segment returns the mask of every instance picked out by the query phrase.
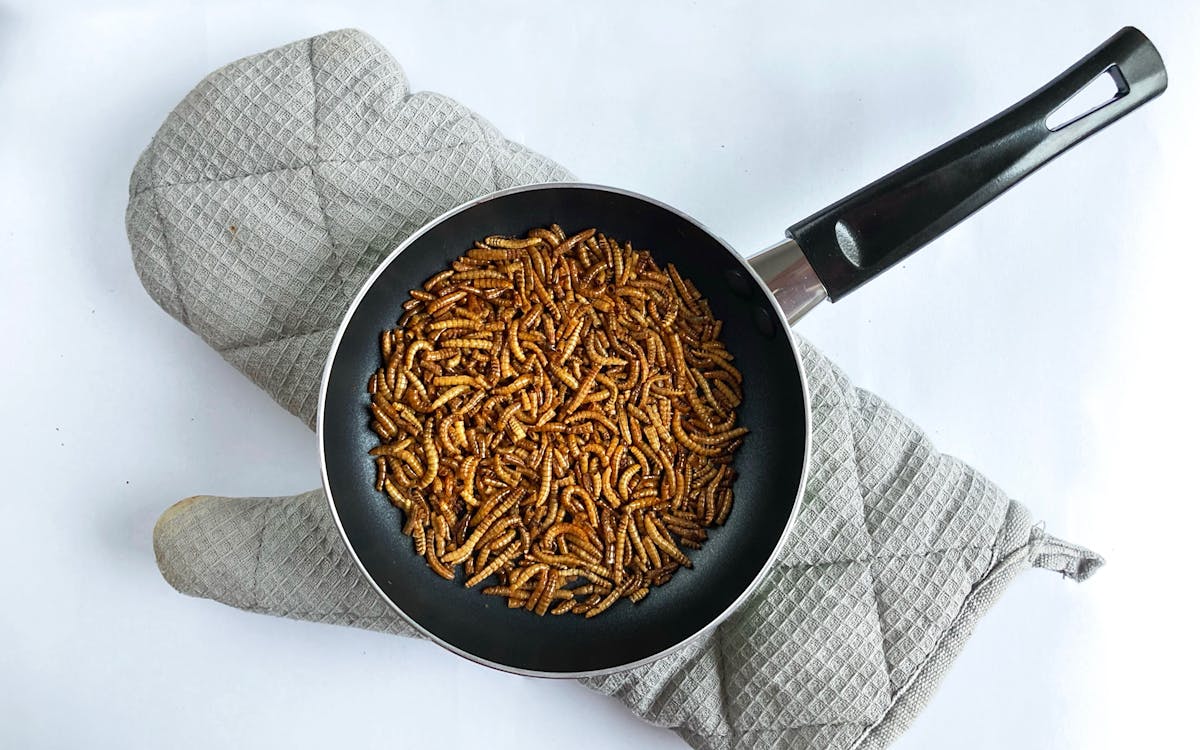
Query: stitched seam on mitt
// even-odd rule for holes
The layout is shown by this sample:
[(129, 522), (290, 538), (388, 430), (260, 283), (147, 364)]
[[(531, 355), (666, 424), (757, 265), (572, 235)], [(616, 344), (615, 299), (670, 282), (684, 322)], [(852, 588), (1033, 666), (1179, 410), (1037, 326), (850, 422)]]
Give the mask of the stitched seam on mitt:
[(392, 152), (381, 156), (356, 159), (314, 159), (310, 162), (292, 166), (285, 166), (251, 172), (240, 173), (224, 177), (214, 177), (195, 180), (175, 182), (166, 181), (149, 185), (132, 194), (131, 199), (144, 192), (165, 188), (184, 187), (199, 185), (215, 185), (249, 178), (316, 168), (325, 165), (359, 166), (406, 157), (427, 155), (480, 143), (482, 139), (464, 140), (434, 148)]
[(350, 610), (343, 611), (335, 610), (291, 610), (281, 611), (262, 606), (256, 605), (251, 607), (239, 608), (249, 612), (293, 619), (311, 621), (315, 618), (334, 617), (351, 619), (355, 622), (394, 622), (408, 625), (399, 615), (362, 615)]
[[(948, 636), (958, 623), (968, 605), (974, 601), (982, 587), (986, 583), (1003, 568), (1018, 561), (1021, 553), (1028, 559), (1032, 554), (1033, 542), (1029, 542), (1014, 550), (996, 565), (990, 568), (971, 588), (960, 604), (954, 616), (938, 637), (929, 651), (922, 658), (913, 670), (908, 679), (893, 694), (885, 711), (874, 723), (865, 727), (864, 731), (851, 746), (850, 750), (857, 748), (890, 716), (900, 700), (924, 674), (931, 662), (931, 656), (936, 653), (943, 647)], [(999, 541), (998, 536), (992, 547), (998, 546)]]
[(718, 627), (714, 635), (718, 665), (717, 672), (719, 690), (720, 694), (719, 705), (722, 723), (728, 728), (730, 734), (736, 734), (736, 730), (733, 725), (729, 711), (729, 692), (726, 680), (727, 666), (725, 656), (723, 627)]
[[(872, 599), (876, 616), (876, 625), (880, 651), (887, 680), (886, 690), (890, 691), (892, 667), (889, 663), (885, 644), (882, 605), (878, 592), (878, 581), (870, 563), (864, 566), (870, 581)], [(849, 423), (851, 444), (855, 462), (855, 476), (858, 486), (858, 496), (863, 525), (871, 544), (872, 557), (876, 557), (877, 543), (866, 522), (867, 514), (863, 494), (864, 478), (862, 474), (862, 459), (853, 422)], [(863, 405), (857, 389), (852, 389), (855, 405), (861, 414)], [(864, 737), (869, 729), (865, 728), (859, 738)]]
[(800, 725), (780, 728), (738, 730), (734, 729), (726, 733), (708, 733), (691, 730), (687, 726), (667, 727), (678, 733), (687, 732), (695, 736), (710, 738), (733, 738), (735, 742), (758, 735), (767, 735), (773, 737), (784, 735), (789, 732), (802, 731), (807, 728), (856, 726), (862, 727), (865, 731), (876, 725), (861, 721), (850, 720), (846, 721), (806, 722)]
[(260, 530), (258, 536), (258, 547), (255, 559), (255, 565), (252, 578), (253, 586), (252, 592), (255, 601), (263, 601), (263, 589), (260, 572), (265, 551), (265, 543), (267, 532), (267, 520), (268, 512), (272, 509), (273, 501), (265, 501), (260, 512)]
[[(488, 150), (488, 156), (491, 166), (490, 170), (493, 182), (493, 190), (501, 190), (501, 183), (499, 175), (499, 167), (494, 149)], [(476, 142), (487, 142), (485, 129), (483, 126), (477, 113), (472, 113), (469, 117), (474, 128), (479, 137)]]
[(868, 724), (861, 721), (832, 721), (828, 722), (806, 722), (799, 726), (780, 729), (754, 729), (722, 735), (704, 735), (700, 733), (694, 733), (700, 736), (719, 738), (734, 738), (735, 742), (758, 735), (766, 735), (772, 737), (783, 736), (790, 732), (798, 732), (809, 728), (857, 726), (867, 728)]
[(219, 354), (227, 354), (256, 347), (266, 346), (288, 340), (328, 333), (336, 329), (336, 324), (325, 326), (309, 331), (287, 334), (277, 337), (255, 342), (241, 343), (222, 348), (216, 348)]
[[(159, 192), (152, 187), (147, 188), (150, 192), (156, 218), (163, 236), (164, 248), (176, 300), (178, 300), (182, 323), (189, 328), (191, 328), (188, 312), (182, 294), (173, 250), (164, 215), (162, 211)], [(154, 155), (150, 167), (151, 179), (156, 174), (159, 157), (157, 135), (151, 145)]]
[(780, 564), (786, 567), (802, 567), (813, 568), (840, 564), (861, 563), (868, 564), (872, 562), (934, 556), (976, 550), (988, 550), (995, 551), (996, 543), (990, 544), (970, 544), (938, 549), (933, 549), (900, 554), (873, 554), (867, 557), (808, 562), (803, 561), (785, 564)]
[(314, 45), (315, 37), (309, 39), (308, 46), (308, 59), (312, 84), (312, 90), (313, 104), (312, 108), (313, 136), (312, 146), (313, 152), (313, 162), (308, 165), (308, 169), (313, 187), (316, 205), (320, 214), (323, 228), (331, 247), (335, 247), (335, 243), (328, 216), (317, 181), (318, 176), (314, 165), (320, 156), (319, 139), (318, 90), (314, 52)]
[(934, 557), (940, 554), (949, 554), (953, 552), (969, 552), (973, 550), (989, 550), (994, 554), (996, 549), (996, 541), (989, 545), (963, 545), (956, 547), (947, 547), (940, 550), (925, 550), (917, 552), (907, 552), (903, 554), (873, 554), (869, 557), (859, 557), (841, 560), (823, 560), (817, 563), (793, 563), (791, 568), (817, 568), (822, 565), (837, 565), (847, 563), (873, 563), (879, 560), (899, 560), (917, 557)]

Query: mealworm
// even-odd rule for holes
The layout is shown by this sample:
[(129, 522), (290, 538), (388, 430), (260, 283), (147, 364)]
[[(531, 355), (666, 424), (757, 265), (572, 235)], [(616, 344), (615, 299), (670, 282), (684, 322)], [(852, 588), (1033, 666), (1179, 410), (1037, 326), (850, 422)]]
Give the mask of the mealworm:
[(426, 306), (425, 311), (428, 315), (435, 315), (439, 312), (455, 304), (466, 297), (468, 293), (465, 291), (459, 290), (444, 295), (431, 302)]
[(456, 564), (466, 559), (473, 551), (475, 546), (487, 532), (497, 517), (516, 503), (516, 498), (510, 498), (495, 510), (481, 523), (474, 530), (461, 547), (445, 556), (444, 561), (450, 564)]
[(601, 613), (612, 605), (623, 592), (621, 587), (614, 586), (610, 592), (606, 596), (585, 612), (585, 618), (591, 618)]
[(629, 486), (634, 474), (639, 472), (643, 469), (640, 465), (634, 464), (623, 471), (620, 476), (617, 482), (616, 488), (621, 501), (625, 501), (629, 499)]
[(490, 236), (485, 239), (484, 243), (489, 246), (498, 248), (515, 249), (521, 249), (531, 247), (536, 245), (541, 241), (537, 238), (526, 238), (520, 239), (497, 236)]
[(607, 415), (595, 410), (587, 410), (574, 413), (567, 417), (565, 421), (568, 425), (584, 419), (590, 423), (597, 424), (602, 426), (611, 433), (618, 433), (618, 427)]
[(489, 577), (498, 570), (505, 564), (516, 556), (520, 549), (520, 542), (514, 542), (504, 549), (499, 555), (480, 571), (466, 581), (464, 585), (469, 589)]
[(479, 457), (475, 455), (470, 455), (464, 461), (460, 469), (460, 475), (462, 479), (463, 488), (459, 495), (468, 506), (476, 506), (480, 503), (475, 498), (474, 494), (475, 482), (475, 475), (479, 461)]
[(532, 230), (523, 238), (488, 236), (410, 293), (398, 325), (379, 334), (380, 365), (368, 376), (369, 420), (380, 441), (370, 449), (375, 484), (404, 515), (402, 530), (438, 576), (453, 578), (461, 564), (469, 587), (499, 573), (501, 584), (483, 590), (533, 612), (595, 616), (625, 597), (636, 603), (690, 561), (680, 547), (698, 548), (707, 538), (706, 528), (724, 522), (733, 508), (733, 454), (748, 433), (736, 424), (743, 380), (720, 338), (722, 327), (693, 283), (671, 264), (660, 269), (648, 253), (589, 229), (571, 234), (554, 225)]
[(508, 516), (489, 528), (476, 545), (476, 550), (483, 549), (493, 551), (501, 548), (512, 542), (517, 536), (517, 532), (511, 528), (521, 521), (518, 517)]
[(688, 568), (693, 567), (690, 559), (682, 553), (670, 538), (670, 534), (660, 527), (660, 521), (653, 516), (648, 515), (644, 517), (644, 528), (649, 534), (656, 546), (681, 565)]
[(454, 375), (452, 376), (439, 376), (432, 378), (433, 386), (486, 385), (478, 376), (464, 375)]

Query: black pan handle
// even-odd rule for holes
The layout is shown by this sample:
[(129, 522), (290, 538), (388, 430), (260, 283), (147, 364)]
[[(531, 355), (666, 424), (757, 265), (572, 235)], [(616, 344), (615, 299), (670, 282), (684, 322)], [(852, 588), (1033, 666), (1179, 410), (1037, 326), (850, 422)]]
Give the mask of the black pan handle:
[[(936, 238), (1043, 165), (1093, 133), (1162, 93), (1168, 82), (1162, 59), (1150, 41), (1138, 30), (1127, 26), (1040, 90), (991, 119), (789, 228), (786, 233), (798, 245), (833, 302), (839, 299)], [(1048, 117), (1096, 78), (1109, 74), (1118, 91), (1110, 100), (1053, 129), (1047, 125)]]

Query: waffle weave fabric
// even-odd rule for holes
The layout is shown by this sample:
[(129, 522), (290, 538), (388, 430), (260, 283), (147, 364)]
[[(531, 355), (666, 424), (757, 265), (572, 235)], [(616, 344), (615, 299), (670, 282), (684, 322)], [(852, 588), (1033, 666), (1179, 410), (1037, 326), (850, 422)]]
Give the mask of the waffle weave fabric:
[[(479, 116), (444, 95), (410, 91), (404, 72), (386, 50), (365, 33), (344, 29), (236, 61), (206, 77), (170, 114), (133, 170), (126, 222), (137, 272), (151, 297), (294, 414), (313, 426), (321, 370), (337, 325), (350, 300), (375, 265), (411, 232), (450, 208), (491, 191), (516, 185), (573, 179), (568, 170), (506, 138)], [(696, 748), (866, 748), (887, 746), (931, 697), (976, 622), (1016, 574), (1031, 567), (1047, 568), (1081, 581), (1103, 563), (1097, 555), (1044, 534), (1025, 510), (972, 468), (937, 451), (916, 425), (874, 395), (858, 388), (811, 344), (798, 342), (810, 380), (814, 422), (811, 476), (797, 525), (764, 585), (728, 621), (689, 647), (641, 668), (584, 682), (614, 697), (645, 720), (671, 728)], [(319, 489), (296, 496), (268, 498), (192, 497), (166, 510), (155, 528), (155, 551), (163, 576), (180, 591), (255, 612), (416, 635), (370, 587), (347, 553)]]

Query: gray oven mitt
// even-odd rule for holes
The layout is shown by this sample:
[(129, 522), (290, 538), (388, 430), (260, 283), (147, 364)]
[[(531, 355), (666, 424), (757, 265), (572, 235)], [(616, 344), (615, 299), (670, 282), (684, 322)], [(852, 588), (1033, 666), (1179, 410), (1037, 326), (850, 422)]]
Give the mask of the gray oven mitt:
[[(208, 76), (170, 114), (133, 170), (127, 220), (136, 268), (151, 297), (311, 427), (322, 366), (336, 326), (355, 291), (377, 262), (412, 231), (452, 206), (501, 187), (572, 178), (564, 168), (502, 137), (490, 124), (446, 96), (410, 92), (402, 69), (378, 43), (361, 32), (340, 30), (240, 60)], [(1041, 533), (1025, 510), (970, 467), (937, 451), (911, 422), (870, 393), (857, 389), (818, 351), (800, 342), (811, 381), (814, 416), (812, 476), (800, 515), (782, 558), (757, 593), (708, 638), (646, 667), (586, 682), (655, 724), (670, 727), (696, 748), (771, 747), (820, 748), (883, 747), (902, 732), (930, 696), (980, 617), (1019, 571), (1045, 567), (1082, 581), (1102, 563), (1099, 556)], [(414, 635), (411, 629), (370, 588), (343, 547), (320, 489), (293, 497), (253, 498), (192, 497), (166, 510), (154, 530), (154, 548), (163, 576), (178, 590), (252, 611)]]

